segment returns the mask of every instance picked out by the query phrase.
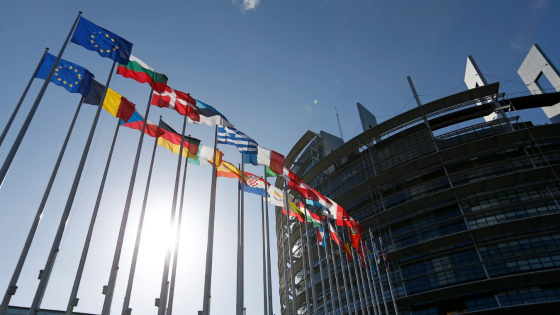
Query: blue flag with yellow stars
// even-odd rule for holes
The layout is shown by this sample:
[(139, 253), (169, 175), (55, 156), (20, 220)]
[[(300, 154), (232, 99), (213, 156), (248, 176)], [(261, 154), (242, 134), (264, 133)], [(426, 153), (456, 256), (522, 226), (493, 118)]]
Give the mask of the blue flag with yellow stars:
[[(72, 93), (78, 93), (85, 97), (89, 93), (94, 75), (86, 69), (80, 66), (62, 59), (61, 58), (56, 68), (54, 74), (51, 79), (51, 82), (55, 84), (63, 87), (68, 91)], [(57, 57), (47, 53), (37, 73), (36, 78), (46, 79)]]
[(71, 40), (74, 43), (80, 45), (89, 50), (95, 51), (102, 57), (110, 58), (120, 64), (127, 65), (130, 57), (133, 44), (111, 32), (93, 23), (82, 17), (79, 21)]

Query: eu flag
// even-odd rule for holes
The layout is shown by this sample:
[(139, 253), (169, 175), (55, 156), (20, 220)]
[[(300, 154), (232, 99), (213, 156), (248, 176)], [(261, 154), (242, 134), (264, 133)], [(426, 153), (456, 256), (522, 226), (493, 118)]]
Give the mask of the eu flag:
[(72, 37), (71, 41), (76, 44), (80, 45), (89, 50), (95, 51), (102, 57), (110, 58), (120, 64), (127, 65), (131, 54), (132, 43), (121, 37), (81, 17)]
[[(62, 59), (61, 58), (56, 68), (54, 74), (51, 79), (51, 82), (55, 84), (63, 87), (68, 91), (72, 93), (78, 93), (85, 97), (89, 93), (94, 75), (85, 68)], [(47, 53), (37, 73), (36, 78), (46, 79), (57, 57)]]

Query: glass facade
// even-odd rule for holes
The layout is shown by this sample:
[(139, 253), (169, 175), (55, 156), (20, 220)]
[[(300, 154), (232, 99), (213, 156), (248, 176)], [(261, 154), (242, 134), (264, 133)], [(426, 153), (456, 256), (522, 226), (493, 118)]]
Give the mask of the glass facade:
[[(338, 314), (338, 308), (343, 314), (366, 313), (396, 314), (391, 300), (393, 295), (400, 314), (456, 314), (478, 311), (520, 314), (555, 314), (560, 307), (560, 264), (560, 125), (535, 125), (521, 121), (516, 111), (510, 111), (505, 119), (481, 123), (481, 118), (489, 113), (473, 99), (456, 104), (438, 105), (437, 100), (410, 121), (383, 131), (385, 122), (365, 132), (371, 136), (350, 149), (346, 146), (331, 153), (333, 162), (320, 162), (330, 156), (313, 157), (313, 148), (321, 147), (321, 137), (316, 137), (299, 153), (290, 168), (313, 187), (341, 205), (369, 231), (362, 237), (371, 249), (370, 231), (379, 247), (378, 237), (382, 237), (390, 264), (389, 275), (393, 289), (392, 296), (383, 264), (379, 273), (360, 275), (359, 264), (349, 263), (336, 247), (327, 258), (322, 247), (317, 247), (314, 228), (310, 230), (314, 277), (300, 255), (285, 268), (281, 260), (282, 247), (279, 243), (280, 292), (283, 314), (290, 314), (288, 307), (296, 300), (300, 314)], [(283, 273), (293, 267), (298, 273), (295, 295), (283, 282)], [(289, 228), (277, 208), (277, 232), (299, 229), (299, 223), (293, 221)], [(310, 282), (315, 284), (318, 294), (316, 313), (312, 304)], [(301, 242), (299, 231), (294, 237), (298, 253), (306, 242)], [(328, 282), (328, 272), (333, 279), (334, 311)], [(459, 121), (469, 127), (458, 129), (450, 126)], [(321, 278), (325, 280), (326, 302), (322, 294)], [(500, 104), (516, 102), (500, 96)], [(411, 110), (402, 116), (414, 116)], [(322, 263), (323, 275), (318, 264)]]

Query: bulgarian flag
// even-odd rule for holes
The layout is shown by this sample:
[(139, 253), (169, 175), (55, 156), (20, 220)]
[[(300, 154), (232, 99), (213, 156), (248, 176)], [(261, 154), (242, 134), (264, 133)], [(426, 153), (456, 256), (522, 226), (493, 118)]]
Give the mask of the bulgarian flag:
[(165, 91), (167, 84), (168, 79), (166, 75), (157, 72), (152, 68), (139, 59), (131, 55), (129, 61), (128, 65), (119, 64), (118, 66), (117, 73), (127, 78), (133, 79), (141, 83), (148, 83), (152, 87), (155, 92), (161, 93)]

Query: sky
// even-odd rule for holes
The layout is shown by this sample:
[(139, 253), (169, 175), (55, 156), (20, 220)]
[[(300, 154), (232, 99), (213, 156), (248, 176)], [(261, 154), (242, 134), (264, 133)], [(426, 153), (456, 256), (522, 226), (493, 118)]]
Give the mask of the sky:
[[(338, 136), (337, 109), (344, 139), (349, 140), (361, 132), (356, 104), (360, 102), (382, 122), (415, 106), (406, 77), (411, 75), (422, 104), (467, 89), (463, 81), (467, 56), (471, 54), (489, 82), (499, 82), (505, 94), (528, 91), (516, 73), (532, 45), (537, 42), (553, 62), (560, 66), (560, 43), (557, 39), (559, 3), (551, 0), (465, 1), (268, 0), (144, 1), (3, 1), (0, 5), (0, 65), (4, 74), (0, 78), (3, 101), (0, 107), (0, 128), (4, 128), (44, 50), (57, 54), (79, 10), (84, 17), (134, 43), (132, 54), (169, 77), (169, 85), (217, 108), (238, 128), (263, 146), (285, 154), (306, 131), (325, 131)], [(6, 289), (80, 97), (50, 84), (0, 191), (0, 292)], [(80, 302), (75, 311), (100, 314), (103, 302), (102, 287), (107, 284), (140, 132), (122, 127), (119, 133), (79, 293)], [(103, 111), (42, 307), (61, 310), (66, 307), (117, 120)], [(155, 314), (154, 299), (159, 296), (174, 185), (177, 155), (158, 147), (147, 206), (145, 225), (130, 305), (135, 315)], [(211, 167), (189, 165), (180, 246), (175, 306), (175, 314), (193, 314), (202, 309)], [(44, 267), (96, 109), (85, 104), (81, 111), (23, 271), (11, 305), (30, 306), (38, 283), (38, 272)], [(218, 178), (212, 292), (212, 314), (235, 314), (237, 208), (236, 181), (226, 178)], [(248, 314), (263, 314), (261, 208), (259, 197), (247, 194), (245, 210), (245, 304)], [(145, 137), (128, 221), (112, 310), (113, 315), (121, 311), (154, 139)], [(101, 83), (106, 81), (112, 61), (71, 43), (62, 58), (88, 68)], [(146, 112), (150, 86), (116, 75), (109, 86), (135, 103), (140, 111)], [(4, 160), (43, 82), (36, 79), (0, 151), (0, 161)], [(274, 210), (270, 210), (274, 312), (279, 315), (278, 280)], [(156, 123), (160, 116), (178, 131), (183, 119), (172, 110), (153, 107), (148, 118)], [(186, 133), (213, 147), (213, 127), (189, 124)], [(521, 112), (522, 118), (540, 124), (550, 122), (539, 108)], [(220, 145), (225, 160), (238, 164), (241, 158), (235, 147)], [(245, 170), (262, 176), (262, 168), (248, 165)]]

